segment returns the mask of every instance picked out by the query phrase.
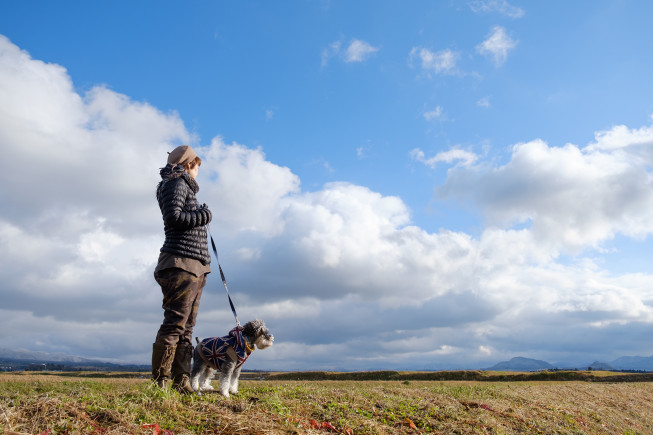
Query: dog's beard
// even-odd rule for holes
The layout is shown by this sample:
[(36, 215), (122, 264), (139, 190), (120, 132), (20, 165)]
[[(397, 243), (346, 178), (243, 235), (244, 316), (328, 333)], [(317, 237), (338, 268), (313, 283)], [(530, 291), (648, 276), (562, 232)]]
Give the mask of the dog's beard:
[(264, 349), (269, 347), (273, 345), (274, 339), (273, 335), (269, 334), (268, 335), (260, 336), (255, 342), (256, 347), (259, 349)]

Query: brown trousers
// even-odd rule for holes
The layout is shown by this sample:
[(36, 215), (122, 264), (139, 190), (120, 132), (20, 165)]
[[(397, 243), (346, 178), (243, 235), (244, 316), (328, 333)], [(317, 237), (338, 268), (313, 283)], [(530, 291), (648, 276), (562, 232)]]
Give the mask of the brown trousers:
[(155, 273), (154, 277), (161, 287), (163, 295), (164, 320), (157, 333), (156, 344), (170, 346), (185, 343), (192, 345), (192, 335), (196, 320), (203, 288), (206, 282), (206, 275), (202, 274), (198, 277), (184, 270), (177, 268), (168, 268)]

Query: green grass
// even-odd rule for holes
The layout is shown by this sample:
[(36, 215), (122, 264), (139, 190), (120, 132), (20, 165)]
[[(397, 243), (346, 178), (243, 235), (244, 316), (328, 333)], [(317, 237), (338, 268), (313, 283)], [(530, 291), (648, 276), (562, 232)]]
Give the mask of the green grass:
[[(175, 434), (236, 433), (345, 433), (368, 434), (411, 433), (481, 433), (640, 434), (653, 433), (653, 382), (533, 381), (431, 381), (414, 380), (415, 376), (401, 380), (287, 380), (241, 381), (240, 395), (226, 399), (216, 394), (185, 396), (153, 387), (147, 379), (120, 376), (92, 377), (88, 374), (0, 374), (0, 433), (150, 434), (167, 430)], [(359, 374), (358, 378), (369, 378), (369, 374)]]

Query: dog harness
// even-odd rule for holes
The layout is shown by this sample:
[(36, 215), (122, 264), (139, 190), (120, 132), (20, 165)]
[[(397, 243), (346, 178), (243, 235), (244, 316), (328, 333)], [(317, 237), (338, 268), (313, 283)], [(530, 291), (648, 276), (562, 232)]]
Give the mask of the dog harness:
[(242, 333), (242, 327), (238, 326), (229, 332), (228, 336), (207, 338), (201, 341), (198, 345), (200, 348), (200, 354), (206, 363), (216, 370), (221, 371), (223, 365), (231, 360), (227, 353), (230, 346), (234, 350), (237, 356), (237, 361), (236, 368), (242, 366), (253, 350), (248, 344)]

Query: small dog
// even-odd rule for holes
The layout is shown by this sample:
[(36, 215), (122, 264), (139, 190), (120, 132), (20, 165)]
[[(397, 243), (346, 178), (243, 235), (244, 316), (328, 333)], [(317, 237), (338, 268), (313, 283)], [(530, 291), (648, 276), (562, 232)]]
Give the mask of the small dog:
[(226, 397), (238, 393), (238, 384), (242, 365), (255, 348), (264, 349), (271, 346), (275, 340), (262, 320), (257, 319), (246, 323), (243, 327), (238, 326), (231, 330), (227, 336), (206, 338), (200, 342), (196, 337), (198, 343), (193, 353), (193, 363), (191, 373), (191, 386), (197, 392), (215, 390), (211, 385), (211, 381), (218, 370), (220, 372), (219, 381), (219, 393)]

